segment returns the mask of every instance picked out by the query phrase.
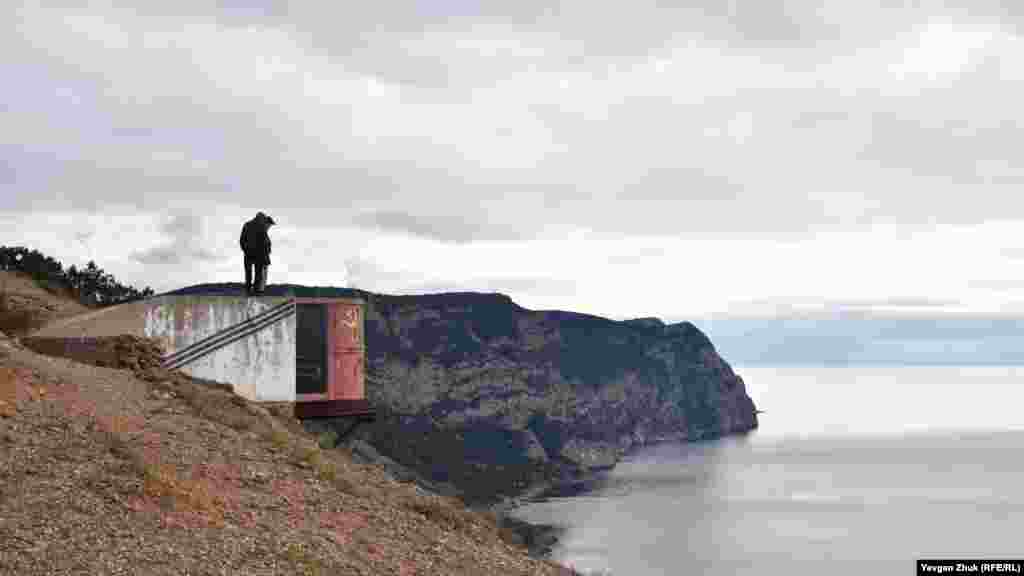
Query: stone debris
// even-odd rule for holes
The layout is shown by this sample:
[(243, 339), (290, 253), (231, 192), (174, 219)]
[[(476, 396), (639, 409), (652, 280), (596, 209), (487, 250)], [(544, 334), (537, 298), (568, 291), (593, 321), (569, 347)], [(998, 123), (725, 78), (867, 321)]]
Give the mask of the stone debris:
[(98, 366), (142, 372), (160, 369), (164, 352), (160, 343), (154, 339), (146, 338), (130, 335), (119, 335), (106, 337), (63, 338), (34, 336), (21, 339), (23, 344), (34, 351), (45, 355), (69, 358), (84, 363)]

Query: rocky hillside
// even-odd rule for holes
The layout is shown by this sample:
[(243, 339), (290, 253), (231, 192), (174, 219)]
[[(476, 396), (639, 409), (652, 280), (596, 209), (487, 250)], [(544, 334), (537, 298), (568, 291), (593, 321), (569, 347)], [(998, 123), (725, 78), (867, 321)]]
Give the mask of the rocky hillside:
[[(499, 494), (512, 495), (531, 485), (613, 465), (622, 452), (634, 446), (665, 439), (698, 439), (749, 431), (757, 426), (756, 410), (742, 382), (702, 332), (689, 322), (667, 325), (653, 318), (619, 322), (572, 312), (526, 310), (501, 294), (458, 293), (416, 296), (388, 296), (353, 290), (285, 285), (268, 287), (268, 295), (361, 297), (367, 301), (368, 396), (384, 411), (384, 418), (361, 431), (362, 438), (380, 452), (468, 500), (483, 502)], [(177, 293), (238, 292), (238, 284), (192, 286)]]
[(7, 270), (0, 270), (0, 329), (9, 335), (20, 336), (32, 331), (50, 322), (88, 312), (89, 308), (76, 302), (69, 294), (56, 293), (45, 290), (26, 274)]
[(256, 406), (217, 385), (154, 368), (153, 347), (146, 341), (116, 337), (109, 347), (123, 353), (115, 366), (100, 367), (34, 353), (0, 331), (0, 574), (151, 574), (155, 575), (296, 574), (432, 575), (437, 574), (567, 574), (568, 570), (528, 556), (492, 518), (468, 510), (459, 501), (425, 493), (412, 483), (396, 481), (379, 467), (357, 463), (347, 450), (322, 450), (327, 439), (311, 437), (290, 415), (289, 406)]

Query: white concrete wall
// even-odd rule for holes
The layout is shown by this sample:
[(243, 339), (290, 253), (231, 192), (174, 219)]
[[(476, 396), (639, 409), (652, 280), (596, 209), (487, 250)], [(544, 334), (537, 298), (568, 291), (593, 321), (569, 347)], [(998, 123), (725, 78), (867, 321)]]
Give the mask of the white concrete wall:
[[(214, 352), (183, 367), (182, 371), (197, 377), (231, 384), (237, 394), (254, 401), (295, 401), (296, 344), (295, 340), (296, 320), (293, 315), (273, 325)], [(145, 313), (145, 334), (162, 340), (168, 355), (288, 300), (285, 298), (250, 298), (227, 296), (166, 296), (150, 300)]]

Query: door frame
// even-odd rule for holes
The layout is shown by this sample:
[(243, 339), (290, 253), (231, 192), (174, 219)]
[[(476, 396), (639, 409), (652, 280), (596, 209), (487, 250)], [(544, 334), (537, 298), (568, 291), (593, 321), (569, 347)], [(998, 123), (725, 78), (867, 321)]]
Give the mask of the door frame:
[[(328, 339), (329, 326), (327, 307), (319, 303), (296, 301), (296, 339), (295, 343), (296, 359), (295, 395), (297, 400), (326, 399), (329, 393), (331, 380), (330, 367), (330, 351)], [(322, 375), (320, 391), (299, 393), (299, 360), (303, 333), (300, 329), (300, 317), (304, 308), (309, 311), (309, 307), (316, 307), (319, 311), (320, 326), (319, 330), (320, 350), (320, 368)]]

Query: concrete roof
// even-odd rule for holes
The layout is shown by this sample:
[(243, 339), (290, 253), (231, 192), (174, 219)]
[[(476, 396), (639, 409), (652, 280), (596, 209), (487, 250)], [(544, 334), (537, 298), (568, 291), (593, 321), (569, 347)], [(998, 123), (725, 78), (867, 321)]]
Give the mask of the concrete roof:
[(146, 300), (108, 307), (54, 322), (33, 333), (31, 336), (64, 338), (75, 337), (101, 337), (128, 334), (138, 336), (144, 336)]

